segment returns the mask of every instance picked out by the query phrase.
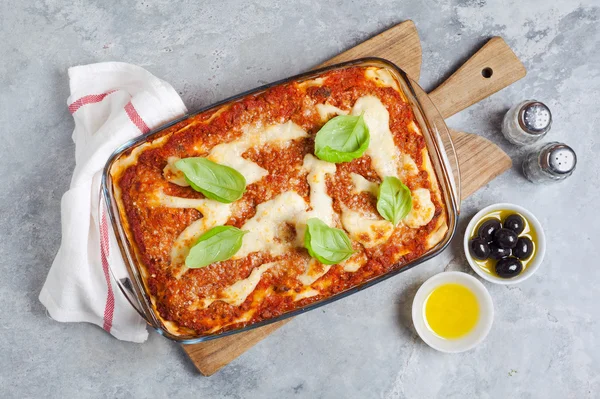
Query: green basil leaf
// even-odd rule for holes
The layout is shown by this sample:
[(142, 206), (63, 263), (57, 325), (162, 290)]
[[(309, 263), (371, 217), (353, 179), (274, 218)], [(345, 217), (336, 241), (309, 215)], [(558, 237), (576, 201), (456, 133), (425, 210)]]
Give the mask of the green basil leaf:
[(349, 258), (354, 253), (351, 241), (343, 230), (329, 227), (318, 218), (312, 218), (307, 221), (307, 227), (305, 232), (304, 243), (311, 257), (315, 258), (320, 262), (327, 265), (331, 265), (339, 263)]
[(370, 136), (368, 128), (362, 115), (358, 116), (354, 116), (340, 115), (329, 120), (318, 132), (315, 139), (315, 155), (320, 159), (325, 161), (334, 163), (349, 162), (357, 158), (361, 157), (369, 146)]
[(405, 217), (406, 217), (412, 208), (412, 195), (408, 187), (401, 182), (398, 178), (389, 176), (385, 178), (380, 186), (377, 201), (377, 210), (382, 217), (396, 225)]
[(186, 179), (193, 189), (203, 194), (208, 198), (224, 203), (230, 203), (241, 198), (246, 189), (246, 181), (243, 175), (234, 169), (227, 166), (218, 164), (205, 158), (197, 157), (180, 159), (175, 163), (175, 167), (184, 173)]
[(186, 267), (191, 268), (201, 268), (213, 263), (229, 259), (239, 250), (242, 244), (242, 238), (247, 232), (231, 226), (217, 226), (204, 233), (190, 250), (186, 258), (185, 263)]

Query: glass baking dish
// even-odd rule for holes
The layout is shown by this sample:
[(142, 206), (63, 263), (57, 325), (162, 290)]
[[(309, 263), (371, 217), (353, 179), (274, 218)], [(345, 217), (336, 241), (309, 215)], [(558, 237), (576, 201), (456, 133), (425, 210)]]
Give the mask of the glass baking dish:
[[(125, 265), (123, 271), (111, 266), (111, 272), (119, 287), (131, 304), (149, 325), (165, 337), (184, 344), (191, 344), (214, 339), (253, 329), (303, 313), (340, 299), (385, 280), (426, 261), (437, 255), (446, 248), (455, 232), (458, 218), (460, 202), (460, 183), (457, 159), (450, 135), (443, 118), (425, 92), (398, 67), (389, 61), (378, 58), (364, 58), (311, 71), (253, 89), (194, 112), (124, 144), (113, 153), (107, 162), (103, 171), (101, 193), (106, 203), (111, 226), (115, 234)], [(210, 112), (250, 95), (257, 94), (278, 85), (313, 79), (326, 72), (355, 66), (373, 66), (389, 70), (399, 83), (411, 106), (425, 138), (432, 164), (435, 171), (443, 200), (446, 205), (448, 229), (441, 241), (420, 257), (398, 268), (364, 282), (357, 286), (271, 319), (265, 320), (240, 328), (207, 335), (175, 335), (169, 332), (154, 306), (147, 287), (140, 271), (142, 267), (138, 261), (137, 250), (126, 234), (114, 191), (111, 169), (117, 159), (128, 154), (137, 147), (160, 136), (165, 129), (190, 117), (205, 112)]]

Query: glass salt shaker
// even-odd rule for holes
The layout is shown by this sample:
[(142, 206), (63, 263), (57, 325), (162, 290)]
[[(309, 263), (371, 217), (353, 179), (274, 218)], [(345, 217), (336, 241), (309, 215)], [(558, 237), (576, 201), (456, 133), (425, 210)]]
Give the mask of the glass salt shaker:
[(575, 169), (577, 162), (577, 158), (573, 149), (565, 144), (557, 142), (550, 142), (531, 152), (526, 156), (522, 166), (525, 177), (532, 182), (538, 184), (563, 180), (570, 176)]
[(549, 108), (541, 102), (534, 100), (526, 100), (512, 107), (506, 114), (503, 121), (502, 132), (506, 139), (512, 143), (518, 145), (523, 145), (532, 144), (544, 137), (551, 127), (552, 121), (552, 116)]

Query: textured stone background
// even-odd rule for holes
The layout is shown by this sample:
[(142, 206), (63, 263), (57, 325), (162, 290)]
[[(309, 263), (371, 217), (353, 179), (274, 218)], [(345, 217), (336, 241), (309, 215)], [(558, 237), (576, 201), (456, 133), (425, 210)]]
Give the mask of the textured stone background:
[[(599, 294), (599, 189), (600, 11), (598, 0), (565, 1), (478, 0), (446, 1), (182, 1), (44, 1), (0, 2), (0, 136), (3, 144), (0, 159), (0, 276), (0, 389), (3, 397), (223, 397), (390, 398), (394, 397), (565, 398), (598, 397), (600, 389)], [(48, 318), (37, 297), (60, 241), (60, 197), (67, 189), (74, 164), (73, 123), (66, 106), (68, 66), (110, 60), (139, 64), (174, 85), (192, 110), (253, 87), (303, 71), (405, 19), (414, 19), (424, 44), (422, 86), (431, 90), (491, 36), (502, 35), (528, 67), (528, 77), (447, 121), (452, 127), (481, 134), (497, 143), (513, 157), (516, 167), (465, 202), (455, 245), (439, 259), (337, 303), (299, 317), (212, 378), (200, 377), (178, 346), (152, 333), (148, 342), (141, 345), (119, 342), (91, 324), (60, 324)], [(546, 262), (535, 277), (513, 288), (486, 284), (495, 300), (496, 316), (492, 332), (480, 347), (464, 354), (448, 355), (435, 352), (417, 339), (410, 320), (409, 306), (420, 282), (445, 269), (468, 271), (459, 244), (469, 216), (485, 205), (500, 201), (516, 202), (534, 211), (545, 227), (549, 244)], [(543, 100), (554, 110), (555, 124), (546, 139), (566, 141), (576, 149), (581, 163), (573, 177), (558, 185), (544, 187), (528, 184), (517, 170), (524, 151), (506, 143), (499, 133), (500, 119), (509, 106), (528, 97)]]

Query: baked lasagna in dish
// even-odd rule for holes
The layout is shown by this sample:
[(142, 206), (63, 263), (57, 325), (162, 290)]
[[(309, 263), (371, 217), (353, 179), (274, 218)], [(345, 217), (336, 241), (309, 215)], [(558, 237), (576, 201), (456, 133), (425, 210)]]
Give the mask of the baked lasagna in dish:
[[(171, 126), (120, 155), (110, 170), (119, 217), (129, 243), (133, 247), (148, 296), (166, 329), (174, 335), (211, 335), (276, 317), (357, 286), (421, 257), (443, 239), (448, 230), (448, 216), (420, 125), (395, 75), (388, 68), (371, 66), (353, 66), (321, 73), (318, 77), (276, 86), (188, 118)], [(202, 190), (202, 180), (194, 181), (183, 166), (182, 160), (202, 161), (235, 171), (246, 184), (237, 197), (225, 201)], [(355, 144), (362, 149), (349, 158), (322, 155), (324, 146), (314, 139), (326, 131), (333, 135), (349, 126), (348, 134), (363, 136), (355, 143), (333, 139), (330, 150)], [(219, 244), (204, 248), (204, 259), (223, 259), (209, 264), (195, 264), (190, 252), (207, 237), (215, 244), (217, 231), (236, 231), (237, 244), (224, 259)], [(317, 242), (315, 227), (334, 238)], [(385, 188), (391, 196), (386, 206), (382, 191), (387, 181), (398, 184)]]

